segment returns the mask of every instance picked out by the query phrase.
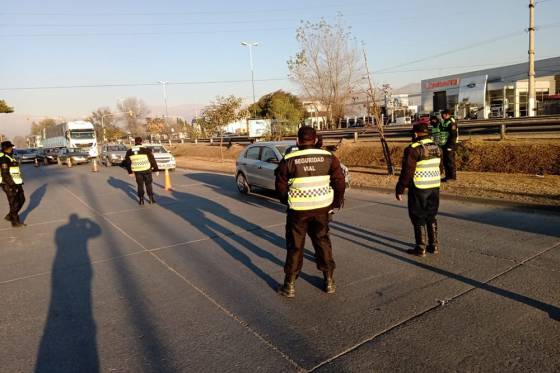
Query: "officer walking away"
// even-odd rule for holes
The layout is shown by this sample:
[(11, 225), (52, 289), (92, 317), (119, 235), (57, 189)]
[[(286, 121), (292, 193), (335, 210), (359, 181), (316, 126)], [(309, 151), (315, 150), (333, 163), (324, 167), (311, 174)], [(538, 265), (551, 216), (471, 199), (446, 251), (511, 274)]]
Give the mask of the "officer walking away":
[(158, 166), (151, 150), (146, 147), (142, 147), (142, 137), (135, 137), (135, 146), (128, 150), (125, 157), (124, 164), (130, 176), (134, 175), (136, 179), (138, 190), (139, 204), (144, 206), (144, 198), (145, 190), (147, 191), (149, 203), (155, 203), (152, 183), (153, 181), (152, 172), (159, 172)]
[(402, 164), (402, 169), (396, 188), (396, 199), (402, 202), (402, 196), (408, 187), (408, 208), (409, 216), (414, 227), (415, 243), (414, 249), (409, 249), (408, 253), (424, 257), (427, 251), (434, 254), (439, 254), (438, 229), (436, 218), (439, 206), (440, 172), (441, 150), (429, 136), (428, 121), (419, 121), (414, 124), (413, 128), (414, 138), (412, 144), (405, 149)]
[(443, 154), (443, 164), (445, 171), (445, 177), (442, 181), (446, 182), (456, 180), (456, 153), (458, 141), (458, 128), (456, 120), (451, 114), (449, 110), (442, 111), (442, 120), (439, 126), (440, 130), (439, 139), (439, 145), (441, 146)]
[(339, 209), (343, 206), (345, 187), (345, 178), (338, 159), (331, 152), (316, 148), (318, 138), (314, 128), (307, 126), (299, 128), (297, 142), (298, 150), (286, 155), (279, 165), (276, 171), (276, 189), (280, 197), (281, 202), (287, 205), (286, 239), (287, 251), (286, 260), (284, 268), (285, 276), (284, 284), (279, 289), (280, 295), (291, 298), (295, 296), (295, 282), (302, 268), (306, 235), (310, 236), (315, 252), (317, 268), (323, 272), (325, 292), (331, 294), (336, 291), (333, 275), (335, 265), (329, 233), (330, 212), (335, 208)]
[(9, 141), (5, 141), (1, 143), (0, 162), (0, 183), (8, 199), (10, 211), (5, 217), (5, 220), (10, 221), (13, 227), (20, 227), (25, 226), (20, 219), (19, 214), (25, 202), (25, 197), (23, 187), (23, 180), (18, 161), (13, 156), (13, 151), (14, 145)]

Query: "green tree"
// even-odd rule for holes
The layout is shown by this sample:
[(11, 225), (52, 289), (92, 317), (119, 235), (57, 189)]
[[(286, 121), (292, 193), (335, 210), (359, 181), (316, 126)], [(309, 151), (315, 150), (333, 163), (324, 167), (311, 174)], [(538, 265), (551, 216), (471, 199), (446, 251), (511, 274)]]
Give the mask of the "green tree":
[(55, 119), (49, 118), (44, 118), (37, 122), (32, 122), (31, 129), (31, 134), (34, 135), (42, 135), (43, 131), (43, 129), (49, 128), (55, 126), (57, 123)]
[(14, 108), (9, 106), (4, 100), (0, 100), (0, 113), (12, 113), (14, 112)]
[(279, 90), (261, 97), (258, 102), (250, 106), (249, 112), (256, 112), (259, 118), (269, 119), (273, 120), (275, 132), (275, 135), (282, 136), (295, 132), (304, 117), (305, 112), (303, 105), (297, 96), (290, 93)]
[(159, 134), (166, 132), (167, 128), (166, 122), (165, 119), (158, 117), (152, 118), (148, 117), (147, 119), (146, 117), (146, 129), (148, 133), (152, 134), (161, 133)]
[(116, 123), (118, 118), (116, 117), (108, 107), (101, 107), (91, 113), (91, 114), (86, 120), (90, 122), (94, 125), (95, 130), (98, 141), (104, 139), (103, 132), (103, 126), (105, 129), (105, 136), (108, 141), (113, 141), (126, 136), (125, 131), (119, 127)]
[(223, 133), (224, 127), (228, 124), (242, 119), (248, 116), (247, 110), (241, 109), (243, 99), (232, 95), (226, 97), (218, 96), (214, 102), (207, 106), (202, 110), (201, 125), (206, 134), (212, 135), (219, 132), (220, 138), (220, 143), (221, 157), (223, 162)]

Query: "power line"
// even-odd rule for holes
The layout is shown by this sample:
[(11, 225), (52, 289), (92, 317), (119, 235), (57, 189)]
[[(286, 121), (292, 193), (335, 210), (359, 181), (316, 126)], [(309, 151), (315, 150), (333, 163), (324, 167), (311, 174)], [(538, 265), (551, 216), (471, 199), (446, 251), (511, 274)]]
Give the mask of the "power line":
[[(11, 91), (34, 90), (61, 89), (91, 88), (108, 88), (131, 87), (154, 86), (160, 86), (160, 82), (147, 82), (145, 83), (138, 83), (94, 84), (63, 85), (59, 86), (46, 86), (24, 87), (10, 87), (0, 88), (0, 91)], [(172, 82), (167, 82), (166, 85), (200, 85), (223, 84), (234, 84), (251, 82), (251, 80), (223, 80), (217, 81), (194, 81)], [(282, 81), (289, 80), (286, 78), (270, 78), (268, 79), (255, 79), (255, 82), (261, 82)]]

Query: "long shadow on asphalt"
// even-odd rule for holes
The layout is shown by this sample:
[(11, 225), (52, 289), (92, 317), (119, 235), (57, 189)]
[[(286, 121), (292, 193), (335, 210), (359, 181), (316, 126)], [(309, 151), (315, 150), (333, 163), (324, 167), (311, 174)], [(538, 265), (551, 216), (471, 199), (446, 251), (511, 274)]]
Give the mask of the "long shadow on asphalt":
[[(334, 235), (342, 239), (370, 250), (397, 260), (438, 274), (454, 280), (459, 281), (475, 288), (484, 290), (495, 294), (530, 306), (548, 313), (549, 317), (560, 322), (560, 308), (517, 293), (513, 292), (457, 274), (434, 266), (381, 249), (335, 233)], [(405, 251), (404, 249), (384, 242), (375, 238), (379, 235), (369, 231), (369, 240), (385, 246), (393, 248), (401, 252)], [(355, 235), (353, 231), (339, 229), (346, 234)], [(387, 238), (383, 236), (378, 236), (383, 239)], [(363, 238), (364, 234), (360, 234)]]
[[(256, 245), (248, 239), (209, 218), (209, 215), (213, 215), (228, 222), (244, 229), (249, 232), (255, 232), (255, 235), (278, 247), (285, 247), (284, 239), (276, 234), (246, 220), (220, 204), (209, 199), (189, 193), (172, 190), (170, 196), (158, 196), (158, 205), (172, 212), (194, 226), (198, 231), (218, 244), (220, 248), (234, 259), (242, 264), (265, 282), (273, 290), (278, 289), (279, 283), (252, 261), (250, 257), (226, 240), (231, 239), (254, 254), (282, 268), (285, 264), (274, 255)], [(110, 184), (114, 187), (122, 190), (130, 196), (133, 186), (121, 180), (114, 179)], [(299, 277), (318, 288), (322, 288), (322, 279), (302, 272)], [(278, 205), (270, 201), (265, 201), (266, 205)], [(306, 252), (306, 258), (311, 259), (312, 253)], [(256, 203), (241, 200), (251, 206)], [(186, 202), (189, 207), (185, 208), (181, 202)], [(256, 202), (261, 206), (260, 201), (255, 197)]]
[(46, 192), (48, 183), (45, 183), (35, 190), (30, 196), (28, 205), (24, 211), (20, 214), (21, 219), (24, 221), (26, 220), (28, 216), (34, 209), (38, 207)]
[(51, 282), (51, 295), (47, 319), (36, 360), (35, 372), (99, 372), (99, 362), (96, 339), (96, 326), (93, 316), (91, 286), (93, 272), (88, 252), (88, 241), (100, 235), (101, 231), (100, 226), (88, 219), (79, 218), (75, 213), (69, 216), (69, 223), (56, 229), (55, 238), (57, 250), (53, 264)]

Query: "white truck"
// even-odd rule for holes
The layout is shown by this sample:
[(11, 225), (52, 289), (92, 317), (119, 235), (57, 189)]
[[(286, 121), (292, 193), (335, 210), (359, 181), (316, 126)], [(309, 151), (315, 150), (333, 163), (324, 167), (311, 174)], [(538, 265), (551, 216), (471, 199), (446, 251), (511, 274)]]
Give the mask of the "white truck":
[(91, 158), (98, 156), (98, 152), (96, 136), (94, 127), (92, 123), (85, 121), (72, 121), (63, 123), (44, 129), (43, 134), (43, 148), (78, 148), (88, 153)]

